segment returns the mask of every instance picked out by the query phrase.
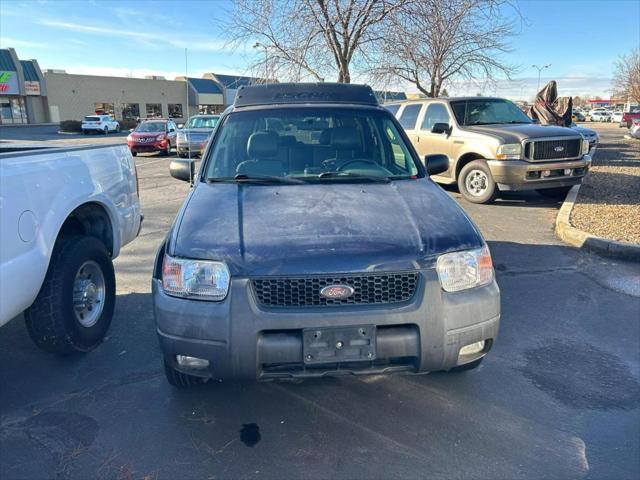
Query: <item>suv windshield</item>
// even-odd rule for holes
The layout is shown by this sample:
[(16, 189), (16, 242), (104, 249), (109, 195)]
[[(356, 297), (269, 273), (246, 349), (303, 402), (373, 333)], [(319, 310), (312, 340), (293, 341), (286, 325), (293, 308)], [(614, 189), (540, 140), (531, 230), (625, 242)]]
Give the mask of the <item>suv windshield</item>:
[(135, 131), (138, 132), (166, 132), (166, 124), (163, 122), (144, 122), (139, 124)]
[(245, 181), (255, 178), (275, 180), (332, 181), (377, 181), (422, 176), (394, 123), (390, 114), (386, 111), (354, 108), (319, 108), (298, 107), (277, 109), (262, 109), (234, 112), (229, 115), (221, 126), (209, 155), (205, 173), (208, 181), (223, 180)]
[(218, 122), (219, 117), (193, 117), (187, 122), (186, 128), (205, 128), (214, 129)]
[(513, 103), (507, 100), (499, 99), (473, 99), (473, 100), (451, 101), (451, 107), (459, 125), (467, 126), (474, 125), (502, 124), (523, 123), (532, 123), (531, 119), (525, 114)]

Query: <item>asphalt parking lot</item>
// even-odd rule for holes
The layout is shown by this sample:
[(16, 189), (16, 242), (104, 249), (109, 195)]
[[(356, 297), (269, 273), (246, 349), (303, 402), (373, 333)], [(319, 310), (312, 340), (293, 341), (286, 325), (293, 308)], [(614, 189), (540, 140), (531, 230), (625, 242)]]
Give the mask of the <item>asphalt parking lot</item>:
[[(495, 347), (478, 369), (465, 373), (328, 379), (290, 383), (215, 383), (183, 392), (167, 385), (162, 370), (151, 308), (150, 280), (153, 257), (190, 187), (168, 175), (169, 158), (154, 155), (138, 155), (137, 162), (145, 221), (140, 237), (124, 248), (116, 262), (118, 297), (113, 323), (106, 342), (86, 356), (56, 358), (35, 348), (20, 318), (0, 329), (0, 479), (277, 478), (463, 478), (636, 479), (640, 474), (640, 266), (607, 259), (566, 247), (554, 236), (553, 225), (560, 204), (531, 193), (510, 195), (489, 206), (467, 204), (453, 188), (448, 191), (467, 210), (489, 242), (502, 295), (502, 325)], [(602, 142), (623, 130), (602, 129)]]

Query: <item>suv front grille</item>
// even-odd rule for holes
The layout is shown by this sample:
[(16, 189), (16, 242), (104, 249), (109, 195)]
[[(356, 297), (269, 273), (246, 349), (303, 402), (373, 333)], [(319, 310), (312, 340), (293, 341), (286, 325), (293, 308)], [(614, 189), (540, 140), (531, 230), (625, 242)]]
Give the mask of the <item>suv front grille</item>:
[[(269, 307), (299, 307), (345, 305), (366, 305), (385, 304), (403, 302), (412, 298), (416, 290), (418, 282), (418, 273), (412, 272), (402, 273), (374, 273), (305, 277), (273, 277), (257, 278), (252, 280), (253, 286), (260, 304)], [(329, 299), (320, 295), (320, 291), (325, 287), (330, 285), (345, 285), (354, 288), (354, 294), (344, 299)]]
[(566, 140), (545, 140), (530, 142), (525, 145), (525, 157), (531, 160), (537, 161), (552, 160), (568, 158), (576, 158), (580, 156), (582, 139), (568, 139)]

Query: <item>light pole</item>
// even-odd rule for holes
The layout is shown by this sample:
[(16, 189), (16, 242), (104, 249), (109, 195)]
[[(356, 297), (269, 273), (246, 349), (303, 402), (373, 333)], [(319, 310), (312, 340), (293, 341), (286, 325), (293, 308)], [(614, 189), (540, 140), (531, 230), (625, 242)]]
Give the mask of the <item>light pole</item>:
[(268, 82), (268, 54), (266, 46), (259, 42), (256, 42), (253, 46), (254, 50), (262, 47), (264, 51), (264, 76), (265, 82)]
[(536, 93), (539, 92), (540, 88), (540, 83), (541, 71), (551, 66), (551, 64), (545, 64), (547, 65), (540, 66), (536, 65), (532, 65), (532, 67), (537, 69), (538, 71), (538, 83)]

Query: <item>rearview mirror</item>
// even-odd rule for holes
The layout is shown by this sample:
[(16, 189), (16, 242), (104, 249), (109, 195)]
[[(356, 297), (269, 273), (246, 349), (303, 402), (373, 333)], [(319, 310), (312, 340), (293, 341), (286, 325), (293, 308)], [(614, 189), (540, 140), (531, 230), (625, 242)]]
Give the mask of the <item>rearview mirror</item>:
[(437, 175), (446, 172), (449, 168), (449, 160), (447, 156), (443, 154), (434, 154), (425, 156), (425, 160), (424, 160), (426, 167), (428, 175)]
[(173, 159), (170, 164), (170, 175), (175, 178), (180, 180), (190, 182), (188, 183), (193, 184), (193, 180), (195, 173), (195, 161), (188, 159)]
[(432, 128), (430, 132), (438, 134), (446, 133), (448, 134), (450, 130), (449, 124), (445, 123), (435, 123)]

